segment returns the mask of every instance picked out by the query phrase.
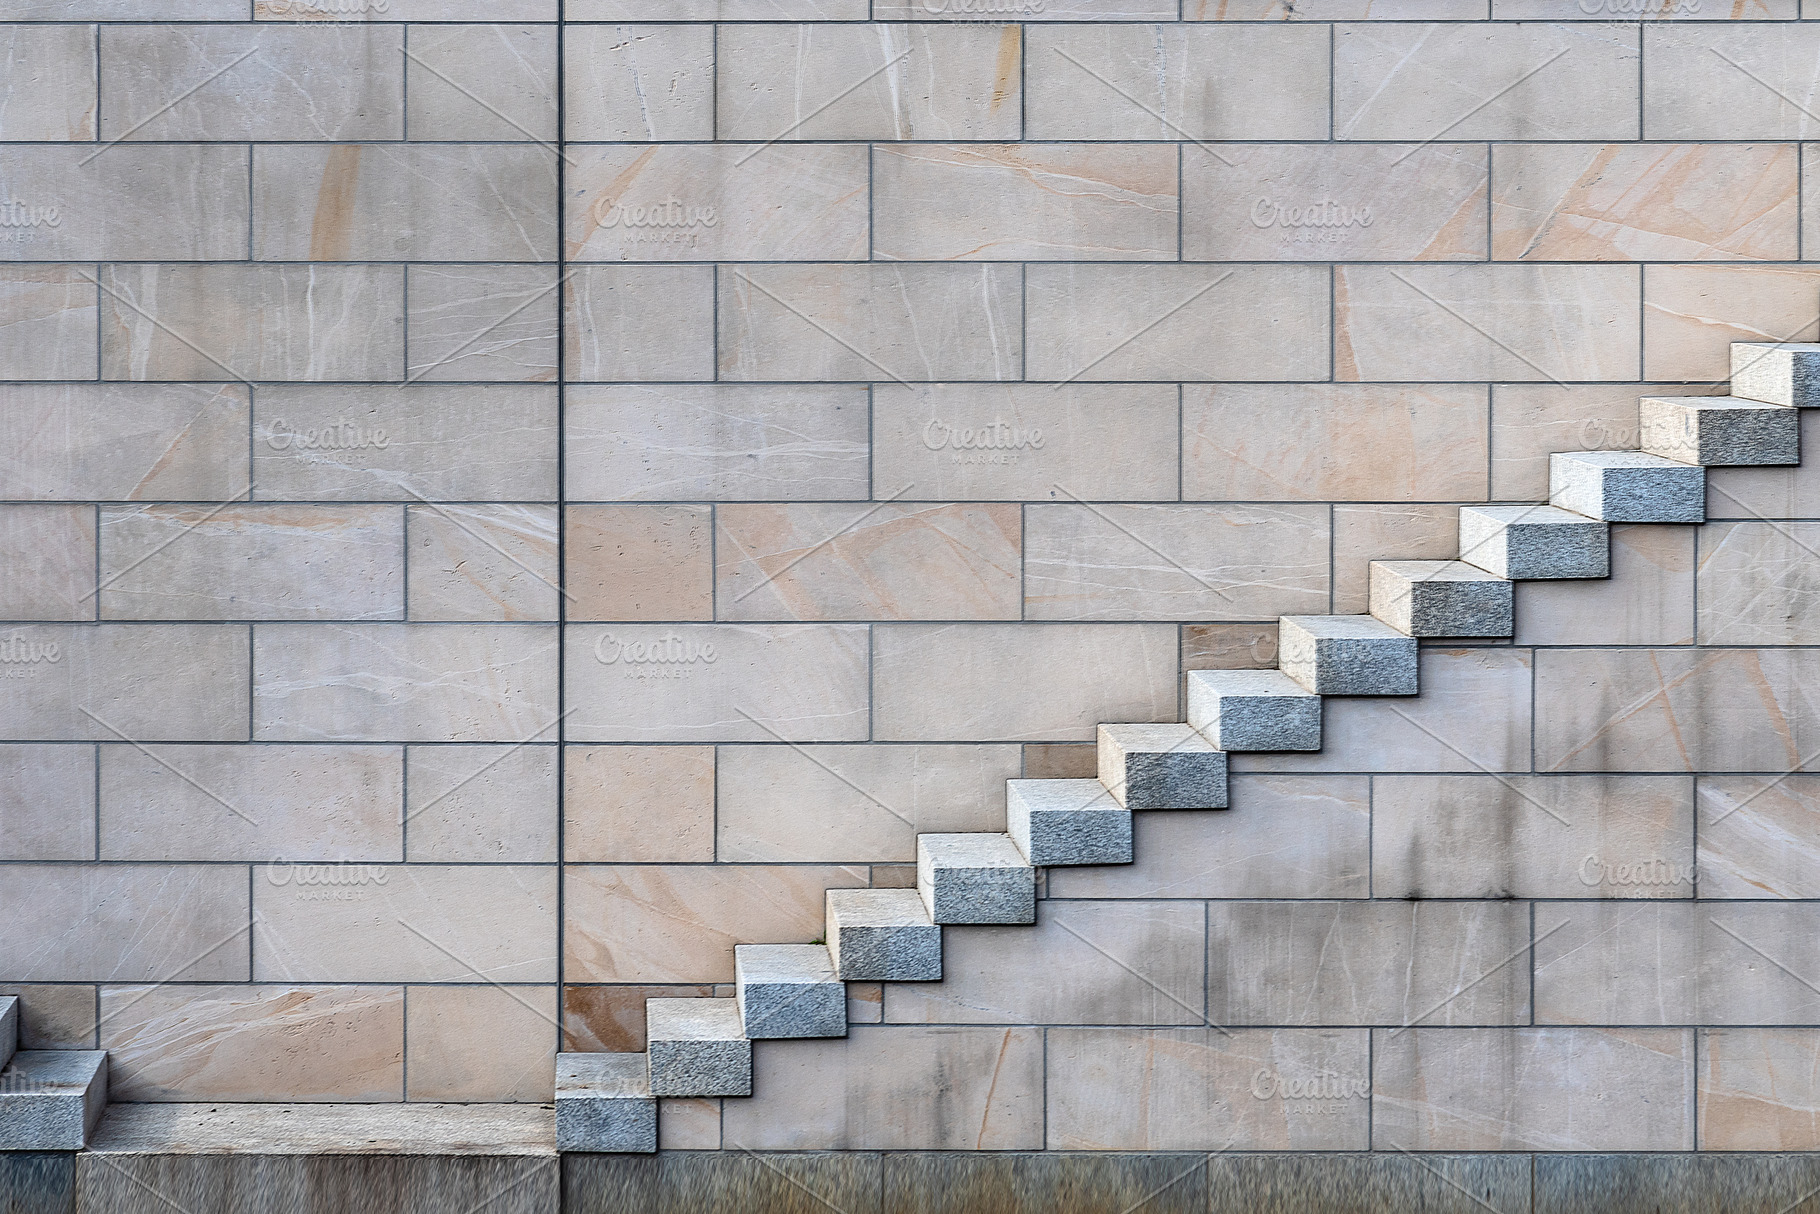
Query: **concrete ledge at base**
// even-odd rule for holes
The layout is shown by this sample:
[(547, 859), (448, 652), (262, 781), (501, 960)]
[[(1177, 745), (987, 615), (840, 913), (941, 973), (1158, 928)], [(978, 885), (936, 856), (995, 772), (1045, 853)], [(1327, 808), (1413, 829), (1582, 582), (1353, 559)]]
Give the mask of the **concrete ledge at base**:
[(1602, 1214), (1792, 1214), (1813, 1209), (1820, 1199), (1820, 1153), (1702, 1153), (1686, 1154), (1543, 1155), (1535, 1158), (1534, 1214), (1579, 1214), (1583, 1211), (1598, 1211)]
[(881, 1156), (871, 1152), (749, 1153), (729, 1147), (719, 1152), (665, 1152), (655, 1156), (573, 1155), (563, 1156), (564, 1214), (828, 1214), (881, 1214)]
[(1207, 1214), (1481, 1214), (1489, 1209), (1508, 1214), (1530, 1214), (1531, 1156), (1523, 1154), (1302, 1153), (1220, 1154), (1209, 1160), (1207, 1170)]
[(0, 1152), (0, 1212), (7, 1214), (73, 1214), (75, 1208), (75, 1155), (68, 1152)]

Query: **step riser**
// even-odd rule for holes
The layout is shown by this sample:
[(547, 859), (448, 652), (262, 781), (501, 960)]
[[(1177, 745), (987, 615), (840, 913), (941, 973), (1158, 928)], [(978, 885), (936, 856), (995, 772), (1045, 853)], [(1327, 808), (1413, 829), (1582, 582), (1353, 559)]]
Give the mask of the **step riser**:
[(1279, 671), (1249, 671), (1242, 674), (1266, 676), (1294, 689), (1295, 694), (1252, 694), (1216, 690), (1211, 680), (1196, 675), (1225, 674), (1229, 672), (1191, 672), (1188, 679), (1189, 723), (1219, 749), (1226, 752), (1317, 751), (1321, 748), (1322, 715), (1321, 698), (1308, 692)]
[(942, 975), (941, 927), (931, 920), (918, 890), (828, 890), (826, 900), (826, 939), (840, 978), (845, 981), (939, 981)]
[[(1605, 523), (1589, 519), (1580, 523), (1508, 522), (1470, 507), (1460, 512), (1460, 560), (1510, 580), (1538, 580), (1600, 578), (1609, 576), (1609, 528)], [(1539, 516), (1540, 509), (1525, 508), (1515, 512), (1525, 516)]]
[(1436, 575), (1442, 570), (1464, 568), (1461, 562), (1372, 562), (1370, 592), (1371, 614), (1404, 634), (1414, 637), (1510, 637), (1514, 630), (1513, 583), (1473, 569), (1470, 581), (1459, 575), (1444, 577)]
[(1071, 866), (1131, 863), (1132, 857), (1131, 812), (1117, 805), (1098, 781), (1076, 780), (1039, 781), (1031, 780), (1008, 782), (1007, 833), (1032, 865), (1040, 866)]
[(1098, 734), (1098, 778), (1117, 802), (1129, 810), (1206, 809), (1225, 808), (1228, 804), (1228, 774), (1226, 753), (1212, 748), (1204, 737), (1187, 725), (1139, 726), (1101, 725)]
[(1415, 695), (1418, 690), (1418, 646), (1415, 640), (1370, 617), (1357, 617), (1359, 628), (1369, 621), (1369, 629), (1382, 635), (1363, 637), (1323, 634), (1323, 630), (1353, 625), (1354, 617), (1282, 617), (1279, 626), (1278, 668), (1311, 692), (1323, 695)]
[(1673, 467), (1600, 467), (1576, 456), (1557, 454), (1551, 458), (1551, 505), (1590, 517), (1612, 522), (1649, 523), (1700, 523), (1705, 519), (1705, 485), (1704, 468), (1678, 464)]
[(657, 1103), (650, 1092), (646, 1057), (642, 1054), (595, 1053), (566, 1053), (557, 1055), (555, 1097), (556, 1144), (560, 1152), (654, 1153), (657, 1149)]
[(1035, 872), (1007, 835), (982, 834), (978, 835), (927, 835), (918, 837), (918, 891), (933, 921), (938, 924), (1027, 924), (1035, 921)]
[(1808, 408), (1820, 405), (1820, 347), (1792, 345), (1784, 346), (1750, 343), (1734, 343), (1731, 348), (1730, 390), (1733, 396), (1789, 407)]
[(1799, 412), (1791, 407), (1764, 405), (1756, 408), (1718, 405), (1715, 397), (1702, 406), (1699, 400), (1644, 398), (1638, 403), (1642, 450), (1684, 463), (1706, 466), (1782, 466), (1799, 464)]

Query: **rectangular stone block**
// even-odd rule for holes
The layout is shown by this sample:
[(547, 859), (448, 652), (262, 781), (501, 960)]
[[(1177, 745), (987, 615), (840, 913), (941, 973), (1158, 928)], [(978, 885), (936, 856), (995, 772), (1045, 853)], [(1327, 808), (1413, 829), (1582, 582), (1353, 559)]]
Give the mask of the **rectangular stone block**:
[(1817, 841), (1813, 824), (1819, 822), (1820, 777), (1809, 775), (1766, 776), (1716, 775), (1699, 778), (1696, 797), (1699, 832), (1697, 864), (1703, 898), (1773, 898), (1804, 899), (1814, 897), (1820, 868), (1812, 863)]
[(239, 385), (12, 385), (0, 407), (0, 476), (14, 499), (82, 501), (167, 500), (224, 502), (245, 495), (244, 465), (249, 420), (248, 391)]
[(1462, 507), (1460, 509), (1460, 560), (1507, 579), (1602, 578), (1609, 575), (1609, 529), (1606, 523), (1548, 505)]
[(99, 291), (91, 267), (9, 265), (0, 268), (0, 331), (7, 339), (0, 351), (0, 374), (15, 380), (95, 380), (98, 363), (96, 326)]
[(649, 1081), (652, 1094), (659, 1096), (750, 1096), (752, 1089), (752, 1048), (741, 1027), (737, 1000), (731, 999), (651, 999), (647, 1003)]
[[(428, 140), (552, 140), (558, 139), (556, 31), (552, 25), (496, 24), (422, 26), (411, 32), (411, 59), (406, 68), (407, 121), (413, 138)], [(583, 37), (585, 28), (578, 26), (570, 36)], [(497, 9), (488, 16), (497, 19), (503, 16)]]
[(1642, 398), (1638, 405), (1643, 450), (1689, 465), (1790, 465), (1800, 463), (1799, 414), (1793, 407), (1763, 405), (1756, 402), (1729, 397)]
[[(0, 119), (0, 140), (83, 141), (95, 138), (96, 78), (93, 29), (75, 25), (58, 25), (8, 25), (4, 34), (5, 55), (0, 64), (8, 95), (15, 100)], [(9, 20), (31, 19), (33, 5), (26, 4), (10, 11)], [(52, 12), (42, 15), (63, 20), (80, 19), (79, 15)]]
[(745, 1037), (759, 1039), (845, 1036), (847, 1029), (847, 990), (837, 973), (827, 945), (764, 944), (735, 946), (736, 994)]
[(657, 1151), (657, 1102), (651, 1095), (645, 1055), (633, 1053), (565, 1053), (557, 1055), (555, 1098), (557, 1151), (566, 1152), (620, 1152), (649, 1153)]
[(1813, 407), (1820, 404), (1820, 343), (1767, 343), (1733, 342), (1730, 347), (1730, 374), (1731, 392), (1734, 397), (1790, 407)]
[(826, 894), (826, 940), (839, 976), (845, 981), (939, 981), (942, 977), (943, 931), (933, 920), (916, 889), (829, 889)]
[(1036, 866), (1129, 863), (1132, 859), (1130, 811), (1121, 806), (1098, 780), (1008, 780), (1008, 833), (1023, 854)]
[[(1758, 341), (1770, 334), (1782, 342), (1813, 342), (1820, 338), (1820, 322), (1815, 319), (1814, 298), (1820, 290), (1820, 267), (1810, 265), (1661, 265), (1643, 267), (1643, 378), (1663, 382), (1688, 381), (1719, 386), (1732, 343)], [(1719, 69), (1736, 76), (1738, 72), (1708, 53), (1701, 53)]]
[(555, 505), (425, 505), (405, 507), (408, 560), (407, 603), (411, 619), (432, 622), (488, 622), (553, 621), (559, 616), (560, 588), (558, 514)]
[(716, 756), (713, 746), (569, 746), (565, 752), (563, 779), (564, 860), (572, 862), (710, 862), (715, 858)]
[(96, 786), (94, 748), (87, 745), (19, 744), (0, 746), (0, 860), (83, 860), (95, 858)]
[(1820, 32), (1793, 22), (1768, 26), (1739, 23), (1651, 24), (1643, 35), (1642, 113), (1650, 139), (1796, 139), (1812, 137), (1814, 121), (1778, 97), (1804, 87), (1803, 57), (1820, 48)]
[(1321, 749), (1322, 699), (1279, 670), (1211, 670), (1190, 672), (1187, 678), (1189, 723), (1222, 751), (1313, 751)]
[(570, 506), (564, 513), (567, 619), (572, 620), (708, 620), (715, 610), (713, 510), (705, 505), (630, 505)]
[(1227, 803), (1227, 753), (1214, 747), (1191, 725), (1131, 725), (1101, 724), (1098, 735), (1098, 777), (1118, 803), (1129, 809), (1223, 809)]
[(0, 939), (0, 968), (17, 982), (245, 981), (249, 968), (250, 893), (245, 869), (218, 865), (128, 864), (11, 864), (0, 867), (0, 910), (10, 928)]
[(39, 624), (15, 626), (0, 636), (0, 664), (4, 664), (10, 694), (0, 700), (0, 737), (53, 740), (242, 741), (247, 737), (248, 631), (245, 626), (198, 624), (124, 624), (76, 625)]
[(1704, 1151), (1812, 1151), (1820, 1140), (1820, 1119), (1815, 1114), (1820, 1097), (1809, 1065), (1820, 1036), (1813, 1028), (1710, 1028), (1699, 1030), (1699, 1148)]
[(612, 266), (581, 266), (567, 277), (564, 287), (566, 303), (564, 336), (567, 377), (573, 380), (694, 381), (715, 379), (714, 269), (709, 266)]
[(553, 1073), (557, 1043), (552, 1029), (559, 1027), (558, 989), (553, 983), (540, 986), (438, 985), (411, 987), (405, 1020), (407, 1081), (405, 1097), (408, 1101), (454, 1101), (549, 1104), (553, 1097)]
[(1278, 668), (1308, 690), (1323, 695), (1414, 695), (1418, 692), (1417, 641), (1372, 616), (1283, 616), (1279, 622)]
[(1588, 517), (1617, 522), (1646, 523), (1699, 523), (1705, 519), (1706, 480), (1703, 468), (1645, 451), (1556, 452), (1551, 458), (1551, 504)]
[(83, 620), (95, 618), (96, 512), (85, 506), (37, 504), (0, 506), (0, 564), (12, 574), (0, 591), (0, 618), (16, 620)]
[[(6, 183), (12, 205), (7, 240), (19, 246), (6, 251), (17, 260), (238, 260), (247, 256), (248, 164), (245, 148), (228, 145), (113, 146), (99, 153), (81, 144), (58, 146), (11, 146), (0, 157), (0, 180)], [(14, 45), (38, 32), (11, 26)], [(72, 74), (78, 79), (92, 71), (86, 49), (80, 66)], [(41, 31), (62, 33), (66, 27)]]
[(1509, 637), (1514, 629), (1512, 582), (1460, 561), (1371, 561), (1371, 615), (1403, 634), (1414, 637)]
[(407, 267), (407, 381), (468, 381), (534, 382), (555, 380), (559, 346), (559, 276), (554, 266), (489, 264), (485, 265), (413, 265)]
[(1695, 634), (1695, 545), (1699, 533), (1691, 529), (1636, 524), (1614, 526), (1611, 535), (1611, 577), (1603, 581), (1536, 581), (1517, 584), (1517, 643), (1559, 645), (1682, 645), (1691, 643)]
[(1035, 870), (1007, 834), (975, 833), (971, 834), (922, 834), (917, 838), (917, 888), (933, 921), (938, 924), (1027, 924), (1035, 921)]
[(102, 1115), (108, 1101), (108, 1055), (99, 1051), (24, 1051), (14, 1055), (0, 1086), (0, 1150), (81, 1150)]
[(406, 748), (408, 861), (440, 863), (496, 862), (517, 863), (556, 862), (559, 814), (558, 761), (555, 743), (501, 745), (415, 746)]
[[(1259, 1154), (1226, 1154), (1210, 1161), (1208, 1171), (1210, 1210), (1218, 1214), (1287, 1214), (1333, 1202), (1341, 1210), (1348, 1201), (1359, 1211), (1385, 1212), (1410, 1209), (1457, 1210), (1461, 1214), (1483, 1200), (1500, 1210), (1531, 1209), (1532, 1172), (1537, 1165), (1528, 1156), (1485, 1153), (1417, 1156), (1383, 1152), (1360, 1154), (1271, 1152)], [(1483, 8), (1473, 4), (1466, 15), (1478, 16)], [(1434, 6), (1424, 4), (1421, 13), (1432, 17)], [(1371, 15), (1383, 11), (1374, 2)]]
[[(581, 141), (709, 140), (714, 138), (714, 30), (711, 26), (665, 25), (604, 26), (576, 25), (564, 38), (564, 121), (566, 139)], [(612, 7), (631, 8), (624, 0), (606, 0), (605, 20), (664, 20), (645, 5), (637, 12), (611, 13)], [(570, 21), (595, 20), (572, 11), (567, 14)], [(591, 0), (587, 7), (600, 10), (599, 0)]]

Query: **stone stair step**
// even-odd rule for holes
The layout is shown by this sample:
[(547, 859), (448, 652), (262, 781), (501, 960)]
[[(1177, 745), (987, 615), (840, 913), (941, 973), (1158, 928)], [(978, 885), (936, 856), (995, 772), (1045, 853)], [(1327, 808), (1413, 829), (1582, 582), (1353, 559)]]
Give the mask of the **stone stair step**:
[(1700, 523), (1705, 519), (1705, 468), (1645, 451), (1554, 452), (1550, 461), (1550, 504), (1574, 513), (1605, 521), (1639, 523)]
[(652, 1096), (750, 1096), (752, 1089), (752, 1056), (750, 1040), (744, 1034), (736, 998), (655, 998), (646, 1000), (648, 1079)]
[(1550, 505), (1461, 506), (1459, 516), (1460, 560), (1511, 580), (1601, 578), (1609, 575), (1609, 524)]
[(1228, 807), (1227, 756), (1189, 724), (1169, 723), (1165, 724), (1100, 724), (1098, 731), (1098, 777), (1119, 804), (1130, 810), (1211, 809)]
[(1370, 613), (1402, 634), (1414, 637), (1508, 637), (1514, 633), (1513, 583), (1462, 561), (1410, 560), (1370, 562)]
[(1790, 407), (1820, 407), (1820, 343), (1732, 343), (1730, 362), (1731, 394), (1736, 397)]
[(1800, 414), (1796, 408), (1735, 397), (1644, 397), (1638, 402), (1642, 450), (1683, 464), (1707, 466), (1797, 465), (1800, 461)]
[(654, 1153), (657, 1148), (657, 1102), (650, 1090), (647, 1055), (640, 1053), (559, 1053), (556, 1058), (554, 1103), (558, 1152)]
[(1027, 924), (1035, 922), (1035, 869), (1008, 835), (995, 833), (923, 834), (917, 837), (917, 890), (935, 924)]
[(1322, 695), (1413, 695), (1418, 693), (1418, 646), (1415, 640), (1369, 614), (1331, 616), (1284, 616), (1279, 619), (1278, 667), (1308, 691)]
[(82, 1149), (107, 1105), (108, 1059), (106, 1051), (18, 1050), (0, 1075), (0, 1150), (69, 1151)]
[(1223, 752), (1317, 751), (1321, 748), (1322, 700), (1279, 670), (1236, 669), (1191, 671), (1187, 674), (1189, 723)]
[(3, 1070), (10, 1061), (17, 1048), (19, 1015), (18, 1008), (18, 998), (14, 996), (0, 997), (0, 1070)]
[(746, 1037), (757, 1039), (845, 1037), (847, 1033), (847, 994), (827, 945), (767, 944), (736, 946), (736, 994)]
[(1008, 834), (1033, 866), (1069, 866), (1130, 863), (1133, 859), (1131, 815), (1097, 779), (1008, 780)]
[(914, 889), (829, 889), (826, 893), (826, 939), (839, 975), (845, 981), (940, 981), (942, 974), (941, 928), (932, 919), (920, 893)]

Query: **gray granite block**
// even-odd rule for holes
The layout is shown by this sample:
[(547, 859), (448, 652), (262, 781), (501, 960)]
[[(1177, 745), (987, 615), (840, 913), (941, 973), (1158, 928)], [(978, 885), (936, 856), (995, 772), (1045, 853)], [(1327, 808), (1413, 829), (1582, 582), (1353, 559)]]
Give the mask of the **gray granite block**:
[(9, 1064), (18, 1044), (19, 1014), (19, 1002), (16, 996), (0, 997), (0, 1071)]
[(936, 1152), (894, 1153), (885, 1155), (884, 1208), (887, 1214), (1126, 1214), (1206, 1214), (1206, 1153), (1044, 1152), (1012, 1152)]
[(1033, 866), (1059, 866), (1130, 863), (1133, 857), (1131, 815), (1097, 779), (1008, 780), (1007, 832)]
[(1816, 1190), (1820, 1190), (1820, 1153), (1704, 1153), (1647, 1154), (1552, 1154), (1535, 1156), (1535, 1214), (1579, 1214), (1582, 1210), (1609, 1214), (1807, 1214), (1817, 1203)]
[(75, 1214), (75, 1154), (68, 1152), (41, 1153), (29, 1152), (2, 1152), (0, 1156), (0, 1210), (8, 1214)]
[(125, 1103), (111, 1105), (89, 1143), (89, 1152), (117, 1158), (132, 1155), (258, 1154), (267, 1156), (332, 1154), (555, 1157), (554, 1112), (547, 1105), (412, 1103), (344, 1104), (320, 1103), (217, 1103)]
[(1371, 615), (1341, 616), (1284, 616), (1279, 619), (1278, 667), (1309, 691), (1324, 695), (1413, 695), (1418, 693), (1418, 642)]
[(747, 1096), (752, 1092), (752, 1044), (743, 1031), (736, 999), (686, 998), (647, 999), (647, 1053), (650, 1093), (655, 1096)]
[(826, 891), (826, 938), (840, 977), (846, 981), (939, 981), (942, 973), (941, 928), (933, 920), (917, 889), (830, 889)]
[(1550, 505), (1462, 506), (1459, 515), (1460, 560), (1512, 580), (1603, 578), (1609, 575), (1609, 524)]
[(847, 1034), (847, 989), (839, 978), (829, 949), (823, 944), (736, 945), (736, 995), (746, 1036), (753, 1039), (842, 1037)]
[(1488, 1214), (1530, 1214), (1530, 1156), (1522, 1154), (1410, 1154), (1384, 1150), (1376, 1153), (1304, 1152), (1215, 1154), (1207, 1168), (1208, 1214)]
[(753, 1152), (731, 1148), (720, 1151), (664, 1151), (655, 1156), (570, 1156), (563, 1159), (565, 1214), (880, 1214), (880, 1154), (858, 1151)]
[(1008, 835), (992, 833), (919, 834), (917, 888), (935, 924), (1029, 924), (1035, 921), (1035, 870)]
[(1820, 343), (1732, 343), (1730, 350), (1731, 394), (1736, 397), (1790, 407), (1813, 407), (1820, 404)]
[(106, 1107), (108, 1074), (106, 1051), (17, 1051), (0, 1076), (0, 1150), (80, 1150)]
[(657, 1148), (657, 1103), (650, 1090), (646, 1056), (638, 1053), (558, 1053), (556, 1060), (554, 1099), (557, 1150), (562, 1151), (615, 1152), (654, 1152)]
[(1228, 807), (1227, 757), (1190, 724), (1100, 724), (1098, 731), (1098, 777), (1119, 803), (1130, 809), (1208, 809)]
[(1640, 445), (1644, 451), (1688, 465), (1722, 466), (1794, 465), (1800, 462), (1799, 411), (1790, 407), (1731, 397), (1644, 397), (1639, 400)]
[(1213, 746), (1227, 752), (1315, 751), (1321, 748), (1322, 711), (1321, 699), (1278, 670), (1206, 670), (1188, 672), (1189, 724), (1207, 737)]
[(1705, 468), (1647, 452), (1624, 451), (1554, 452), (1550, 462), (1550, 504), (1588, 517), (1617, 522), (1644, 523), (1700, 523), (1705, 519)]
[(1415, 637), (1509, 637), (1513, 631), (1513, 583), (1461, 561), (1375, 561), (1370, 564), (1370, 613), (1403, 634)]

